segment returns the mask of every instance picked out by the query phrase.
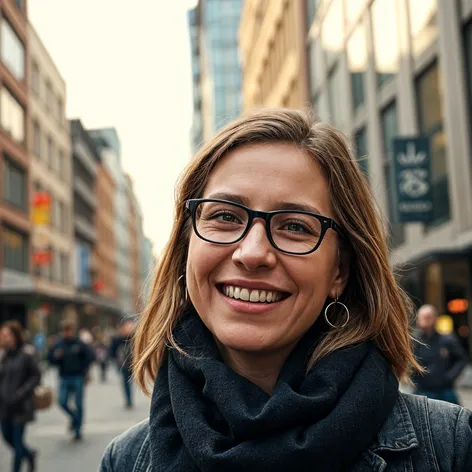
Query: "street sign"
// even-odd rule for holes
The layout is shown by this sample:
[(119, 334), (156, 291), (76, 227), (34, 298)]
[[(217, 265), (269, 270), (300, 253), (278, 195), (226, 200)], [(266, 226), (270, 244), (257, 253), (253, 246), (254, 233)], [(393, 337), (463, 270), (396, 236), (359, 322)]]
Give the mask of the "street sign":
[(429, 138), (423, 137), (398, 137), (393, 139), (395, 188), (396, 198), (396, 210), (397, 222), (401, 223), (424, 222), (430, 221), (434, 218), (431, 184), (430, 157), (430, 149)]

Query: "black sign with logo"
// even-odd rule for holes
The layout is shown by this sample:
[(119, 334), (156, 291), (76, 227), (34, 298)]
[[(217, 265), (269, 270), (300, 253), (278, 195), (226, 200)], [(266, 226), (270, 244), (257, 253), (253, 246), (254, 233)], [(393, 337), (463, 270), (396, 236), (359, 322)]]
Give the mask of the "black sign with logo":
[(432, 221), (433, 217), (433, 207), (431, 185), (430, 156), (430, 146), (429, 139), (424, 137), (402, 137), (393, 139), (393, 150), (396, 202), (397, 222), (403, 223), (422, 222)]

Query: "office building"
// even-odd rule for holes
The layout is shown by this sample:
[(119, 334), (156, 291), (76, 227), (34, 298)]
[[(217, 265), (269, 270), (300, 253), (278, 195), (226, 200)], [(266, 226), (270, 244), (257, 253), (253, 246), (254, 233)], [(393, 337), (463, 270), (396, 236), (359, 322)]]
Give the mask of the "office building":
[(123, 314), (131, 314), (135, 312), (135, 307), (133, 301), (133, 296), (134, 290), (132, 282), (132, 277), (130, 269), (130, 239), (129, 222), (130, 202), (128, 198), (127, 180), (121, 162), (121, 149), (120, 142), (117, 131), (113, 128), (88, 129), (89, 136), (90, 134), (102, 160), (113, 180), (114, 186), (114, 223), (115, 245), (117, 305)]
[(30, 201), (28, 139), (27, 125), (29, 114), (27, 77), (28, 35), (27, 1), (4, 0), (0, 5), (0, 177), (0, 249), (0, 322), (13, 318), (17, 319), (25, 326), (28, 321), (29, 304), (25, 296), (33, 291), (34, 285), (31, 277), (30, 226), (29, 201)]
[(216, 131), (239, 115), (241, 110), (241, 70), (238, 49), (238, 31), (242, 6), (242, 0), (200, 0), (194, 10), (189, 11), (189, 26), (191, 45), (194, 104), (194, 115), (192, 137), (192, 141), (194, 149), (198, 148), (202, 141), (209, 139)]
[(29, 326), (30, 330), (46, 332), (45, 321), (51, 324), (50, 328), (57, 327), (59, 320), (65, 317), (75, 320), (75, 311), (73, 301), (75, 294), (72, 277), (72, 265), (74, 244), (72, 194), (71, 188), (72, 180), (70, 130), (65, 114), (66, 96), (66, 86), (64, 80), (33, 27), (28, 25), (29, 50), (28, 59), (29, 113), (28, 126), (30, 162), (31, 199), (31, 248), (32, 252), (31, 267), (35, 283), (33, 300)]
[(243, 69), (243, 96), (244, 110), (248, 111), (263, 106), (274, 106), (300, 108), (309, 106), (306, 47), (306, 12), (304, 0), (282, 0), (278, 1), (260, 0), (246, 0), (242, 11), (239, 38)]

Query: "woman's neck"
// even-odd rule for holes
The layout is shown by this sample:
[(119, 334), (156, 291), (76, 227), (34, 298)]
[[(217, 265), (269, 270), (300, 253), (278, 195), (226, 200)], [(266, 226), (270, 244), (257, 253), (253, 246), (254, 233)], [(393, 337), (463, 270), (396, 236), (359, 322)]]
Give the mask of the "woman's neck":
[(219, 344), (219, 349), (226, 364), (236, 372), (261, 388), (262, 390), (271, 395), (273, 391), (281, 370), (284, 364), (293, 348), (293, 345), (276, 352), (266, 353), (259, 353), (238, 351)]

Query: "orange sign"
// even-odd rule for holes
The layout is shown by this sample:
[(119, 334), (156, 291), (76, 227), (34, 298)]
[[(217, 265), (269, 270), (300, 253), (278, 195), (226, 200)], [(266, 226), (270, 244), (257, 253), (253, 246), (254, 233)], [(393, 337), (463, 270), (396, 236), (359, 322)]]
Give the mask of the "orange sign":
[(467, 311), (468, 307), (468, 301), (465, 299), (452, 299), (454, 300), (450, 300), (447, 304), (447, 307), (449, 312), (454, 314), (463, 313)]
[(52, 260), (52, 256), (51, 251), (47, 250), (35, 250), (33, 253), (33, 263), (36, 265), (45, 266), (50, 264)]

